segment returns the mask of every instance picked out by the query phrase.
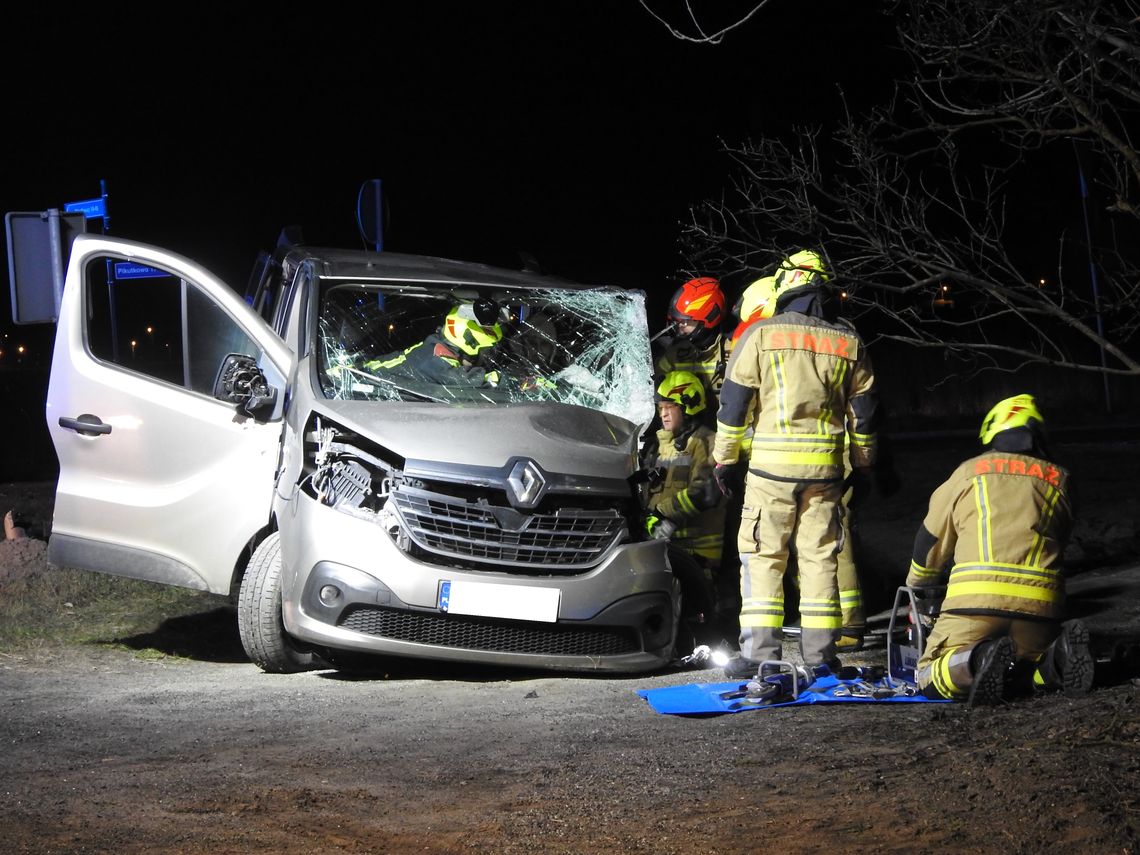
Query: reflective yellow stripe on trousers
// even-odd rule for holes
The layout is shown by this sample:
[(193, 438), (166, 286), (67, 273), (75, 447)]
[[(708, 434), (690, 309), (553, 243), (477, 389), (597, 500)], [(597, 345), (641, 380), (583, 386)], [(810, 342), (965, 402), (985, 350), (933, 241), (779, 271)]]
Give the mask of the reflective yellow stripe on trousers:
[(784, 609), (783, 598), (755, 597), (744, 598), (740, 614), (739, 622), (742, 627), (760, 628), (764, 627), (779, 628), (783, 626), (784, 616)]

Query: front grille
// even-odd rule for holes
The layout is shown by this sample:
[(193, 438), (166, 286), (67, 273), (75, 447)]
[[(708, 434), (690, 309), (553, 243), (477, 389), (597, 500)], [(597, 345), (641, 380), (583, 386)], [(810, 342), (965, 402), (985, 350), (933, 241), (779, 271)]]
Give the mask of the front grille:
[(624, 530), (625, 520), (617, 508), (581, 509), (560, 508), (552, 512), (523, 513), (510, 508), (409, 487), (392, 490), (391, 497), (410, 537), (421, 549), (450, 558), (503, 565), (551, 568), (584, 568), (596, 564)]
[(521, 653), (555, 656), (613, 656), (642, 652), (637, 632), (629, 628), (605, 627), (577, 627), (539, 623), (490, 621), (473, 617), (424, 613), (357, 605), (347, 610), (338, 624), (346, 629), (379, 637), (449, 648), (510, 653)]

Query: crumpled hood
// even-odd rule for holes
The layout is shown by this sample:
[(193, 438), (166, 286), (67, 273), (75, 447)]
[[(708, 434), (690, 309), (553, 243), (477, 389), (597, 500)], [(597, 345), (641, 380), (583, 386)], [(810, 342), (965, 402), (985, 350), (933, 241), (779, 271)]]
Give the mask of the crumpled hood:
[(626, 478), (635, 470), (639, 428), (625, 419), (584, 407), (551, 402), (519, 405), (489, 405), (450, 406), (417, 402), (362, 402), (327, 400), (315, 404), (315, 408), (345, 426), (358, 431), (406, 459), (494, 467), (503, 466), (511, 457), (529, 457), (546, 471), (587, 477)]

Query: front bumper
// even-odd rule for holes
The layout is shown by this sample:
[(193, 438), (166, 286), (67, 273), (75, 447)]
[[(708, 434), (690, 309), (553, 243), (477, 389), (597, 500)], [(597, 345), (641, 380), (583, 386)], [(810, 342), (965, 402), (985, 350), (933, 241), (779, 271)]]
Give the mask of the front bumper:
[[(330, 509), (299, 493), (279, 519), (282, 541), (284, 626), (291, 636), (315, 646), (354, 652), (568, 671), (643, 672), (659, 668), (671, 661), (678, 603), (662, 540), (616, 546), (601, 564), (580, 575), (523, 575), (491, 569), (476, 571), (426, 563), (402, 553), (375, 520)], [(486, 583), (558, 589), (557, 621), (551, 622), (450, 614), (439, 606), (443, 582)]]

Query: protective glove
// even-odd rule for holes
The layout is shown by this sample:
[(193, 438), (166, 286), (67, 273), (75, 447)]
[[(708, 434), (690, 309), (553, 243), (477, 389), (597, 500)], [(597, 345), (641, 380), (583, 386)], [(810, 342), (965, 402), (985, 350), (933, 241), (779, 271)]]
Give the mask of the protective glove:
[(497, 388), (500, 382), (500, 373), (496, 370), (485, 372), (485, 380), (490, 387)]
[(908, 610), (908, 622), (913, 625), (919, 625), (923, 630), (924, 635), (928, 635), (932, 629), (937, 616), (921, 611), (916, 612), (913, 610)]
[(716, 484), (722, 495), (729, 499), (733, 496), (739, 480), (739, 464), (728, 464), (718, 463), (715, 464), (713, 473)]
[(667, 518), (661, 518), (651, 515), (646, 519), (646, 531), (655, 539), (669, 539), (677, 531), (677, 524)]

